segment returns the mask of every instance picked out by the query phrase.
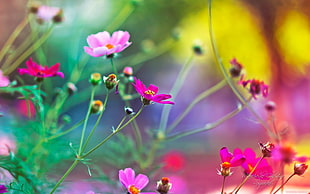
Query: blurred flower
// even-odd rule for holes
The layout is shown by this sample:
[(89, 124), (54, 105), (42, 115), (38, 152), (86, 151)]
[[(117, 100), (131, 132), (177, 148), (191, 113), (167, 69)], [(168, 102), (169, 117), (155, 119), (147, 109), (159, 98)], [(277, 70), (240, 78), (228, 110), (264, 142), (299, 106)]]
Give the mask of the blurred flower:
[(133, 83), (132, 84), (136, 90), (142, 97), (143, 103), (144, 105), (148, 105), (152, 103), (150, 102), (154, 102), (164, 104), (174, 104), (174, 102), (170, 101), (164, 101), (162, 100), (166, 100), (172, 97), (171, 95), (165, 94), (160, 94), (156, 95), (158, 91), (158, 87), (151, 84), (147, 89), (146, 87), (140, 80), (135, 78), (135, 82)]
[[(135, 173), (133, 169), (129, 168), (127, 168), (123, 170), (119, 170), (119, 180), (128, 191), (129, 194), (139, 194), (142, 189), (148, 184), (149, 180), (147, 176), (142, 174), (140, 174), (136, 177), (135, 178)], [(145, 194), (155, 194), (157, 193), (151, 192), (142, 192)]]
[(23, 116), (25, 117), (32, 118), (36, 115), (36, 110), (34, 105), (32, 101), (28, 99), (27, 100), (23, 99), (19, 100), (18, 100), (16, 104), (18, 112)]
[(16, 144), (15, 143), (12, 139), (7, 136), (3, 135), (0, 134), (0, 155), (3, 156), (9, 156), (12, 151), (14, 153), (16, 148)]
[(8, 192), (7, 187), (4, 185), (0, 185), (0, 193), (4, 193)]
[(256, 97), (256, 95), (262, 94), (263, 97), (267, 97), (268, 95), (268, 85), (267, 85), (262, 81), (254, 79), (250, 80), (244, 80), (244, 76), (241, 76), (239, 83), (241, 85), (245, 88), (248, 84), (250, 84), (249, 91), (254, 99), (258, 99)]
[(195, 40), (194, 42), (193, 49), (194, 53), (198, 55), (202, 55), (204, 51), (203, 52), (202, 44), (201, 40)]
[(273, 112), (276, 108), (276, 103), (273, 101), (268, 101), (265, 106), (265, 109), (270, 112)]
[(0, 87), (5, 87), (9, 85), (10, 83), (10, 82), (7, 76), (4, 76), (2, 70), (0, 70)]
[(84, 51), (88, 54), (94, 57), (99, 57), (104, 55), (109, 56), (122, 51), (130, 45), (131, 45), (131, 42), (128, 42), (130, 37), (130, 34), (126, 31), (117, 31), (112, 34), (112, 36), (110, 36), (109, 32), (105, 31), (104, 32), (100, 32), (96, 34), (93, 34), (87, 37), (87, 41), (89, 46), (90, 47), (84, 46)]
[(132, 67), (128, 67), (128, 66), (124, 68), (123, 71), (124, 75), (127, 77), (132, 76), (133, 72), (133, 68)]
[(100, 85), (102, 82), (102, 78), (100, 73), (92, 73), (89, 81), (92, 85), (97, 86), (95, 85)]
[(111, 74), (106, 77), (104, 75), (103, 79), (107, 89), (111, 90), (112, 89), (118, 85), (119, 80), (118, 80), (116, 75), (115, 74)]
[(185, 161), (184, 157), (180, 152), (172, 150), (172, 151), (167, 152), (163, 157), (163, 159), (164, 167), (163, 165), (164, 170), (178, 171), (179, 170), (183, 168), (184, 166)]
[(293, 162), (294, 161), (302, 162), (306, 162), (308, 159), (308, 157), (307, 156), (303, 156), (297, 157), (296, 155), (297, 153), (292, 146), (293, 145), (287, 144), (283, 144), (285, 145), (276, 145), (272, 152), (272, 157), (274, 160), (284, 162), (285, 164), (289, 164)]
[(95, 192), (93, 191), (90, 191), (86, 192), (86, 194), (95, 194)]
[(220, 151), (220, 155), (222, 162), (221, 166), (221, 170), (219, 171), (219, 175), (225, 176), (229, 176), (233, 173), (230, 172), (230, 167), (234, 167), (242, 165), (243, 163), (246, 159), (244, 155), (242, 154), (234, 154), (230, 153), (226, 147), (223, 147)]
[(103, 105), (102, 101), (98, 100), (94, 100), (91, 105), (91, 113), (94, 114), (102, 112), (104, 108)]
[(52, 7), (44, 5), (33, 5), (30, 7), (30, 11), (35, 14), (36, 14), (37, 18), (39, 23), (51, 21), (58, 23), (56, 22), (61, 22), (63, 19), (62, 9), (61, 9), (57, 7)]
[(69, 82), (65, 85), (67, 86), (67, 91), (69, 95), (71, 95), (75, 93), (75, 91), (76, 93), (78, 89), (77, 88), (75, 84), (71, 82)]
[[(262, 159), (252, 174), (253, 177), (257, 179), (266, 180), (270, 179), (270, 177), (273, 173), (272, 167), (269, 165), (266, 159)], [(246, 158), (245, 162), (241, 165), (244, 169), (245, 174), (249, 174), (260, 160), (261, 158), (258, 157), (257, 159), (256, 154), (251, 148), (246, 148), (243, 153)], [(236, 149), (235, 152), (237, 153), (241, 153), (243, 152), (239, 149)]]
[(50, 68), (46, 66), (42, 67), (44, 66), (39, 65), (33, 61), (32, 62), (32, 58), (30, 58), (26, 63), (27, 68), (19, 68), (18, 71), (21, 75), (26, 74), (28, 74), (35, 77), (43, 79), (43, 78), (50, 77), (58, 76), (62, 78), (64, 78), (64, 74), (61, 72), (59, 72), (59, 69), (60, 63), (56, 63), (56, 64), (51, 66)]
[(169, 180), (169, 178), (165, 177), (164, 177), (159, 181), (157, 183), (157, 191), (161, 194), (167, 194), (172, 187), (172, 185)]
[(260, 147), (264, 157), (271, 157), (272, 153), (272, 151), (275, 147), (275, 145), (271, 143), (267, 142), (266, 144), (259, 143)]
[(308, 165), (303, 163), (301, 164), (294, 164), (294, 174), (299, 175), (300, 176), (304, 174), (308, 167)]
[(236, 59), (237, 58), (233, 58), (230, 62), (230, 63), (232, 66), (229, 71), (230, 71), (230, 75), (233, 77), (239, 77), (243, 68), (242, 64), (239, 63)]

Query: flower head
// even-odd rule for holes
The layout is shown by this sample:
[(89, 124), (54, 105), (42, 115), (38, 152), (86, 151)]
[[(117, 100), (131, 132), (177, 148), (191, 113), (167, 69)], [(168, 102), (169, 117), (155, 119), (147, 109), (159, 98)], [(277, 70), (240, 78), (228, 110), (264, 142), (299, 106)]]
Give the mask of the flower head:
[(61, 22), (63, 19), (63, 15), (62, 17), (63, 12), (62, 9), (58, 8), (59, 7), (54, 7), (43, 5), (33, 5), (30, 7), (30, 11), (35, 14), (36, 14), (37, 18), (39, 23), (51, 21), (56, 22)]
[[(149, 180), (147, 176), (142, 174), (137, 175), (137, 177), (135, 177), (135, 172), (134, 170), (130, 168), (125, 168), (127, 169), (121, 170), (119, 172), (119, 180), (122, 184), (127, 190), (129, 194), (139, 194), (142, 189), (148, 184)], [(156, 194), (154, 193), (148, 193), (144, 192), (144, 194)], [(142, 192), (141, 194), (143, 194)]]
[(282, 163), (288, 164), (292, 163), (294, 161), (302, 162), (306, 162), (308, 159), (308, 157), (306, 156), (296, 156), (297, 152), (295, 150), (292, 146), (293, 145), (288, 144), (284, 144), (282, 145), (276, 145), (272, 152), (272, 156), (274, 160), (284, 162)]
[(268, 95), (268, 85), (267, 85), (262, 81), (256, 79), (248, 80), (244, 80), (244, 76), (241, 76), (239, 83), (241, 85), (245, 88), (249, 83), (249, 91), (254, 99), (257, 99), (256, 95), (262, 94), (263, 97), (267, 97)]
[(118, 53), (122, 51), (130, 45), (131, 45), (131, 42), (128, 42), (130, 37), (130, 34), (126, 31), (117, 31), (112, 34), (112, 36), (110, 36), (109, 32), (105, 31), (104, 32), (100, 32), (96, 34), (93, 34), (87, 37), (87, 40), (89, 47), (85, 46), (84, 51), (88, 54), (94, 57), (107, 56), (109, 56), (115, 53)]
[(10, 83), (10, 82), (7, 76), (4, 76), (2, 70), (0, 70), (0, 87), (5, 87), (9, 85)]
[(161, 194), (167, 194), (172, 187), (172, 185), (169, 180), (169, 178), (165, 177), (164, 177), (159, 181), (157, 183), (157, 191)]
[(96, 114), (101, 112), (105, 109), (104, 108), (103, 104), (101, 100), (94, 100), (91, 104), (91, 112), (92, 114)]
[(246, 159), (244, 155), (240, 153), (237, 154), (233, 153), (235, 154), (230, 153), (226, 147), (223, 147), (220, 151), (220, 155), (222, 162), (221, 166), (221, 170), (219, 171), (219, 175), (225, 176), (229, 176), (233, 173), (230, 172), (230, 167), (234, 167), (242, 165), (243, 163)]
[(53, 65), (50, 67), (38, 65), (36, 62), (32, 61), (32, 58), (30, 58), (26, 63), (27, 68), (22, 68), (18, 69), (18, 71), (21, 75), (26, 74), (28, 74), (37, 78), (44, 79), (42, 78), (58, 76), (62, 78), (64, 78), (64, 74), (61, 72), (59, 72), (60, 63), (55, 63), (57, 64)]
[(158, 92), (158, 87), (154, 85), (151, 84), (148, 88), (138, 79), (134, 78), (135, 82), (133, 83), (132, 84), (138, 93), (141, 95), (143, 102), (144, 105), (148, 105), (152, 102), (154, 102), (164, 104), (174, 104), (174, 102), (170, 101), (163, 101), (169, 99), (173, 96), (166, 94), (157, 94)]
[(106, 76), (108, 77), (104, 76), (103, 79), (107, 89), (109, 89), (109, 90), (114, 88), (115, 87), (116, 87), (116, 91), (118, 91), (117, 88), (118, 90), (117, 86), (119, 82), (119, 80), (118, 80), (116, 75), (114, 74), (109, 74), (111, 75)]
[[(257, 179), (266, 180), (270, 179), (270, 175), (271, 176), (273, 172), (272, 168), (268, 163), (266, 159), (262, 159), (258, 157), (257, 159), (256, 154), (251, 148), (246, 148), (243, 153), (245, 156), (246, 158), (245, 162), (241, 165), (244, 169), (245, 174), (250, 174), (250, 173), (259, 161), (261, 160), (261, 161), (256, 168), (252, 174), (253, 177)], [(239, 149), (236, 149), (235, 152), (240, 153), (242, 153), (243, 152)]]
[(294, 174), (299, 175), (300, 176), (304, 174), (308, 167), (308, 165), (303, 163), (299, 164), (294, 164)]
[(242, 64), (237, 61), (236, 58), (233, 58), (230, 62), (230, 63), (232, 66), (230, 69), (230, 73), (232, 77), (239, 77), (243, 68)]

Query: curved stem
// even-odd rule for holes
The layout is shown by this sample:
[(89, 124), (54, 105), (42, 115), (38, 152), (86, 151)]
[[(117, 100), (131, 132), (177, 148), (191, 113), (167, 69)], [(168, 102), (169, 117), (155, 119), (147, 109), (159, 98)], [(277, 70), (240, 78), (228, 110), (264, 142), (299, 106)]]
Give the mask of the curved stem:
[(134, 10), (134, 6), (132, 4), (128, 4), (121, 9), (123, 10), (120, 10), (119, 14), (116, 16), (112, 22), (110, 22), (109, 26), (108, 26), (104, 29), (107, 31), (111, 31), (117, 29), (130, 15)]
[(221, 81), (212, 87), (203, 92), (196, 97), (186, 109), (187, 110), (183, 111), (181, 115), (176, 119), (175, 120), (167, 130), (169, 132), (173, 130), (183, 119), (190, 111), (195, 105), (205, 98), (214, 93), (222, 88), (226, 85), (226, 80), (223, 80)]
[[(175, 98), (182, 86), (185, 80), (185, 78), (189, 72), (190, 68), (190, 63), (192, 62), (193, 58), (194, 55), (192, 54), (187, 61), (183, 66), (179, 74), (176, 79), (177, 80), (173, 86), (171, 92), (170, 92), (173, 97)], [(159, 129), (158, 133), (163, 133), (166, 131), (169, 115), (172, 106), (164, 106), (162, 111), (161, 118), (160, 122)]]
[(134, 130), (135, 135), (137, 144), (137, 148), (139, 152), (139, 154), (142, 149), (142, 138), (141, 134), (140, 129), (135, 119), (134, 121), (133, 119), (132, 126)]
[(89, 151), (83, 155), (79, 157), (82, 159), (86, 157), (90, 154), (96, 150), (106, 142), (112, 137), (122, 130), (124, 128), (134, 120), (142, 111), (144, 107), (143, 105), (138, 112), (130, 119), (123, 125), (121, 125), (121, 123), (124, 121), (122, 120), (121, 122), (115, 130), (107, 137), (93, 148)]
[(78, 155), (80, 156), (82, 152), (82, 148), (85, 134), (86, 128), (90, 114), (91, 114), (91, 108), (94, 97), (95, 92), (95, 88), (97, 87), (93, 86), (91, 93), (90, 101), (89, 104), (87, 114), (86, 114), (84, 123), (81, 135), (80, 143), (79, 148)]
[(274, 192), (272, 193), (275, 194), (279, 191), (279, 190), (283, 188), (286, 183), (296, 174), (294, 173), (288, 177), (286, 181), (282, 183), (280, 187)]
[(68, 129), (58, 134), (56, 134), (47, 138), (46, 137), (46, 141), (49, 141), (57, 138), (67, 134), (68, 133), (74, 130), (75, 129), (85, 121), (85, 119), (84, 119), (80, 121), (79, 122)]

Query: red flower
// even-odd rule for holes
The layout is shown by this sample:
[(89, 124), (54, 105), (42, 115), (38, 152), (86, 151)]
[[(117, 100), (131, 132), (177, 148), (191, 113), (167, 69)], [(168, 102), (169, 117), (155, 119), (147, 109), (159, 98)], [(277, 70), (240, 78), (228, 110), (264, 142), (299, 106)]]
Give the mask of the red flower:
[(29, 74), (30, 75), (38, 78), (42, 78), (58, 76), (62, 78), (64, 78), (64, 74), (61, 72), (59, 72), (59, 69), (60, 63), (56, 63), (56, 64), (51, 66), (50, 68), (46, 66), (42, 67), (44, 66), (39, 65), (33, 61), (32, 62), (32, 58), (30, 58), (26, 63), (27, 68), (22, 68), (18, 69), (18, 71), (21, 75), (25, 74)]
[(174, 104), (174, 102), (170, 101), (163, 101), (172, 97), (171, 95), (165, 94), (157, 94), (158, 90), (158, 87), (154, 85), (151, 84), (148, 88), (138, 79), (134, 78), (135, 82), (136, 83), (132, 83), (132, 84), (138, 93), (142, 96), (144, 105), (148, 105), (152, 102), (154, 102), (164, 104)]

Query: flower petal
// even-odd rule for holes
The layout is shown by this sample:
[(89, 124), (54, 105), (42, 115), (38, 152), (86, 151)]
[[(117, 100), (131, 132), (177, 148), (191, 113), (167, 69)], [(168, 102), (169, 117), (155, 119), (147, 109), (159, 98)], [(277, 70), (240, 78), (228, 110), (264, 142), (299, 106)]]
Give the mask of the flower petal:
[(113, 33), (111, 39), (111, 43), (115, 45), (118, 44), (124, 45), (128, 42), (130, 38), (130, 34), (126, 31), (117, 31)]
[(237, 154), (239, 155), (236, 155), (232, 158), (230, 162), (232, 168), (233, 167), (234, 167), (242, 165), (246, 160), (245, 156), (241, 154)]
[(220, 155), (222, 162), (230, 162), (233, 156), (233, 154), (228, 151), (227, 147), (223, 147), (222, 149), (221, 147), (220, 154)]
[(147, 89), (147, 90), (151, 90), (152, 91), (156, 94), (158, 93), (158, 87), (152, 84), (150, 84), (148, 88)]
[(149, 180), (147, 176), (142, 174), (139, 174), (136, 178), (134, 182), (134, 185), (140, 190), (141, 190), (148, 184)]

